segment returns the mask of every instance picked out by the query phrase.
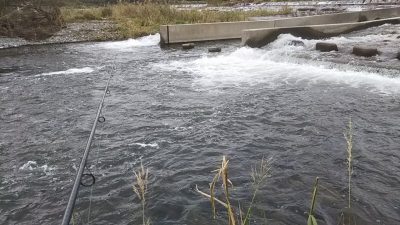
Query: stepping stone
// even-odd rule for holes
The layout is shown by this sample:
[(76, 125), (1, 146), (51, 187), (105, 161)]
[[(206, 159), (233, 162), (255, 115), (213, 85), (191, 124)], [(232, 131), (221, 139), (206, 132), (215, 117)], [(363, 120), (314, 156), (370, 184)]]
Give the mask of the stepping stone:
[(195, 45), (194, 43), (184, 43), (186, 44), (182, 44), (182, 49), (186, 50), (191, 49), (192, 49), (196, 46)]
[(212, 48), (208, 48), (208, 52), (216, 53), (217, 52), (221, 52), (221, 48), (219, 47), (210, 47)]
[(338, 51), (338, 48), (336, 44), (334, 43), (321, 42), (317, 42), (316, 45), (316, 50), (318, 50), (322, 52)]
[(378, 54), (378, 52), (377, 48), (371, 48), (356, 46), (354, 47), (353, 48), (352, 54), (353, 53), (355, 55), (359, 56), (370, 57), (374, 56)]

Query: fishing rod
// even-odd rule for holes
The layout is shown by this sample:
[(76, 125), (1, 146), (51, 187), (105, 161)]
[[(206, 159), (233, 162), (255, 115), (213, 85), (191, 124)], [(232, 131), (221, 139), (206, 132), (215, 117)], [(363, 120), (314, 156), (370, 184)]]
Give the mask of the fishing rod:
[[(69, 225), (72, 215), (80, 185), (84, 170), (85, 166), (86, 166), (87, 160), (91, 146), (95, 133), (98, 122), (103, 123), (101, 122), (105, 122), (105, 117), (101, 116), (101, 112), (104, 105), (104, 101), (107, 94), (109, 94), (109, 89), (108, 89), (112, 75), (110, 75), (105, 88), (104, 93), (98, 108), (95, 120), (93, 124), (89, 138), (87, 142), (85, 150), (77, 173), (75, 179), (74, 183), (68, 202), (67, 206), (65, 210), (62, 222), (62, 225)], [(93, 179), (93, 184), (92, 182), (93, 185), (95, 181), (93, 175), (91, 175)]]

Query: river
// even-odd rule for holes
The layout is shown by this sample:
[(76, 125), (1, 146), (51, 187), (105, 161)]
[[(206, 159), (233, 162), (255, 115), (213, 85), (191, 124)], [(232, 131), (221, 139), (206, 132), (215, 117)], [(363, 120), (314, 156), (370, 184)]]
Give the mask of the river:
[[(262, 49), (243, 48), (237, 41), (199, 44), (193, 50), (185, 51), (177, 47), (162, 49), (158, 46), (159, 35), (117, 42), (89, 43), (29, 46), (0, 50), (0, 224), (57, 224), (61, 221), (77, 168), (108, 77), (113, 75), (103, 114), (107, 121), (99, 125), (87, 165), (97, 179), (93, 189), (81, 187), (74, 218), (77, 224), (87, 224), (89, 207), (91, 224), (141, 224), (140, 204), (132, 189), (134, 178), (133, 170), (139, 168), (141, 160), (150, 171), (147, 212), (153, 224), (185, 224), (189, 225), (224, 224), (226, 217), (223, 208), (218, 208), (217, 220), (213, 221), (209, 201), (194, 191), (195, 186), (206, 192), (223, 155), (229, 158), (232, 201), (246, 208), (251, 198), (251, 170), (263, 157), (272, 158), (271, 174), (258, 192), (251, 224), (306, 224), (314, 178), (321, 177), (315, 213), (320, 224), (337, 224), (341, 211), (346, 207), (347, 191), (346, 144), (343, 134), (351, 117), (354, 127), (352, 194), (353, 216), (361, 220), (360, 224), (400, 224), (400, 144), (399, 140), (400, 124), (400, 61), (394, 58), (400, 42), (399, 25), (385, 25), (329, 39), (339, 45), (340, 53), (321, 53), (313, 49), (317, 40), (305, 40), (286, 34)], [(370, 59), (351, 56), (350, 51), (354, 44), (377, 46), (384, 53)], [(222, 46), (222, 53), (207, 53), (209, 46)], [(304, 45), (296, 46), (290, 45), (292, 40), (302, 41)]]

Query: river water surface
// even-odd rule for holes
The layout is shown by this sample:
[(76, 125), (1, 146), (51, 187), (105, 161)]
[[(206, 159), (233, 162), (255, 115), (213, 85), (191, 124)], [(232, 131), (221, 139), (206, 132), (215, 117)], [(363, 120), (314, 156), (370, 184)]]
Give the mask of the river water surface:
[[(330, 39), (338, 44), (340, 53), (321, 53), (312, 49), (317, 40), (302, 40), (287, 34), (262, 49), (241, 47), (239, 42), (199, 44), (194, 50), (184, 51), (179, 48), (160, 49), (158, 35), (120, 42), (90, 43), (34, 46), (0, 50), (0, 122), (0, 224), (60, 224), (75, 174), (87, 140), (97, 107), (109, 75), (113, 76), (103, 112), (107, 122), (99, 125), (93, 147), (89, 157), (88, 166), (97, 179), (93, 189), (81, 187), (74, 218), (77, 224), (87, 224), (89, 207), (91, 224), (141, 224), (140, 204), (132, 189), (134, 178), (133, 170), (140, 166), (140, 160), (150, 171), (147, 213), (153, 224), (224, 224), (224, 210), (219, 207), (216, 221), (212, 220), (209, 201), (194, 191), (195, 185), (205, 192), (224, 154), (230, 159), (230, 178), (233, 184), (232, 199), (246, 208), (251, 198), (251, 169), (263, 157), (272, 158), (272, 173), (257, 195), (251, 224), (306, 224), (314, 178), (321, 177), (321, 185), (315, 213), (320, 224), (337, 224), (341, 212), (346, 206), (347, 193), (346, 146), (343, 133), (351, 117), (354, 127), (352, 215), (360, 220), (359, 224), (400, 224), (400, 117), (400, 62), (394, 58), (400, 42), (399, 26), (386, 25)], [(354, 44), (377, 46), (382, 50), (382, 55), (369, 59), (354, 57), (349, 53)], [(207, 48), (214, 45), (223, 46), (223, 52), (215, 54), (207, 53)], [(293, 39), (303, 41), (304, 46), (289, 45)]]

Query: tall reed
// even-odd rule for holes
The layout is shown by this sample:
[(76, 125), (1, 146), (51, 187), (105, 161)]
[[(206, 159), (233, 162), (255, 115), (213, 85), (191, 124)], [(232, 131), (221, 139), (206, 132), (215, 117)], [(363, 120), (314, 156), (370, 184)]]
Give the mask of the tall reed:
[(141, 162), (141, 166), (140, 169), (136, 172), (135, 170), (134, 173), (136, 179), (135, 182), (133, 186), (133, 190), (136, 194), (141, 202), (142, 208), (142, 224), (145, 225), (150, 225), (150, 221), (148, 217), (146, 220), (145, 211), (146, 201), (146, 197), (148, 185), (148, 171), (147, 167), (146, 170)]
[(319, 179), (320, 178), (316, 177), (313, 190), (312, 196), (311, 205), (309, 213), (308, 222), (307, 220), (307, 225), (317, 225), (317, 223), (316, 219), (314, 215), (314, 212), (316, 201), (318, 189), (318, 185)]
[(255, 166), (252, 170), (251, 177), (252, 177), (253, 193), (252, 198), (244, 219), (241, 219), (241, 224), (245, 225), (249, 224), (249, 221), (251, 213), (252, 208), (258, 192), (260, 188), (270, 174), (271, 166), (271, 158), (267, 160), (263, 157), (261, 160), (260, 164)]
[(344, 134), (347, 146), (346, 150), (347, 152), (347, 161), (348, 181), (348, 207), (350, 210), (351, 206), (351, 180), (353, 171), (352, 168), (352, 158), (353, 158), (352, 154), (353, 144), (353, 130), (351, 118), (348, 123), (348, 126)]
[[(210, 185), (210, 194), (207, 194), (199, 190), (196, 184), (196, 191), (200, 194), (210, 199), (213, 216), (214, 220), (216, 216), (216, 210), (215, 203), (218, 203), (222, 205), (226, 208), (228, 217), (228, 225), (234, 225), (238, 224), (243, 225), (249, 225), (250, 221), (251, 211), (259, 189), (269, 175), (271, 167), (270, 164), (270, 160), (266, 160), (262, 157), (261, 163), (253, 168), (251, 175), (252, 179), (253, 187), (254, 188), (251, 201), (248, 209), (246, 213), (243, 213), (239, 204), (238, 209), (238, 214), (234, 210), (235, 207), (231, 204), (229, 188), (233, 183), (229, 180), (228, 171), (228, 166), (229, 160), (226, 159), (226, 156), (223, 156), (222, 162), (220, 167), (216, 170), (216, 174), (213, 179)], [(219, 180), (222, 180), (222, 187), (225, 199), (225, 202), (215, 197), (215, 191), (217, 184)], [(241, 218), (239, 220), (237, 219), (238, 215)]]

